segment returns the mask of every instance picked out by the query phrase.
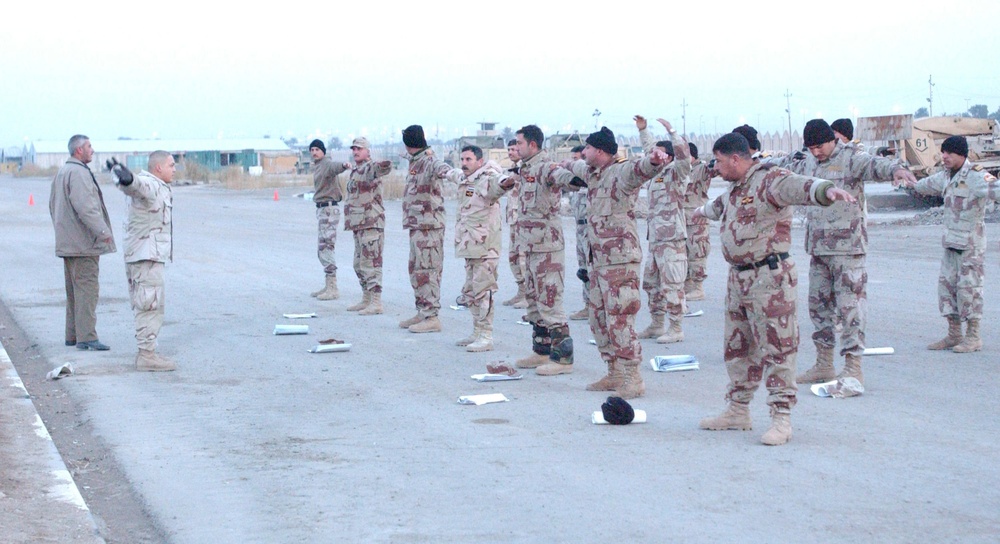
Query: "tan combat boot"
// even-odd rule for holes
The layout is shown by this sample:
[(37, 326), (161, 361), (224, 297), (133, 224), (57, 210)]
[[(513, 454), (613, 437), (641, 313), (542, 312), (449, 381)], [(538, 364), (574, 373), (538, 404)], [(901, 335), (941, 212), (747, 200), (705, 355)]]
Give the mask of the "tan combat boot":
[(587, 320), (589, 317), (588, 310), (586, 307), (582, 309), (569, 315), (568, 318), (571, 320)]
[(833, 364), (833, 354), (834, 348), (816, 344), (817, 356), (815, 365), (810, 369), (796, 378), (797, 384), (809, 384), (829, 382), (835, 379), (835, 370)]
[(948, 333), (946, 337), (932, 344), (928, 345), (927, 349), (932, 350), (941, 350), (953, 348), (961, 343), (963, 338), (960, 318), (956, 315), (950, 315), (946, 317), (948, 324)]
[(455, 342), (455, 345), (460, 346), (468, 346), (472, 344), (477, 341), (480, 336), (481, 332), (481, 328), (476, 324), (471, 335)]
[(615, 391), (624, 384), (624, 376), (621, 367), (616, 363), (616, 359), (608, 362), (607, 361), (608, 371), (607, 375), (596, 382), (589, 384), (585, 389), (589, 391)]
[(786, 413), (773, 413), (771, 427), (761, 436), (761, 442), (765, 445), (773, 446), (782, 445), (788, 442), (792, 435), (792, 429), (790, 421), (790, 414)]
[(493, 351), (493, 343), (492, 330), (488, 330), (482, 329), (477, 339), (466, 347), (466, 351), (471, 352), (478, 352)]
[(400, 322), (399, 325), (400, 328), (407, 329), (411, 326), (421, 322), (423, 318), (419, 312), (415, 316), (408, 319)]
[(548, 355), (535, 353), (534, 352), (529, 356), (516, 361), (516, 367), (524, 369), (531, 369), (536, 368), (550, 362)]
[(440, 332), (442, 329), (442, 325), (437, 316), (432, 316), (424, 319), (420, 322), (410, 326), (408, 329), (411, 333), (421, 333)]
[(852, 354), (847, 354), (845, 357), (845, 365), (842, 372), (835, 377), (839, 380), (850, 377), (857, 379), (863, 386), (864, 380), (861, 363), (861, 356)]
[(542, 376), (552, 376), (572, 373), (573, 369), (573, 363), (566, 364), (553, 361), (550, 359), (536, 368), (536, 374)]
[(639, 361), (625, 361), (622, 363), (622, 374), (623, 378), (622, 383), (616, 390), (616, 395), (624, 399), (632, 399), (643, 396), (645, 392), (645, 388), (643, 380), (639, 370)]
[(510, 299), (509, 299), (501, 303), (505, 306), (516, 306), (520, 302), (524, 301), (525, 293), (525, 289), (523, 283), (518, 284), (518, 291), (516, 295)]
[(326, 286), (324, 290), (315, 296), (319, 300), (334, 300), (339, 298), (339, 292), (337, 286), (337, 280), (335, 275), (326, 275)]
[(346, 311), (359, 311), (365, 308), (369, 305), (371, 301), (371, 297), (372, 293), (368, 290), (364, 291), (362, 300), (356, 304), (353, 305), (346, 308)]
[(684, 334), (681, 326), (682, 320), (682, 316), (670, 316), (670, 327), (665, 333), (656, 339), (657, 343), (663, 344), (680, 342), (684, 340)]
[(175, 364), (170, 360), (155, 353), (154, 350), (139, 349), (135, 362), (137, 371), (147, 371), (151, 372), (172, 371), (176, 369)]
[(730, 401), (724, 412), (718, 416), (702, 419), (699, 425), (701, 429), (710, 430), (750, 430), (752, 426), (748, 405)]
[(358, 314), (364, 316), (375, 315), (379, 315), (383, 313), (383, 308), (381, 300), (381, 292), (371, 292), (369, 304), (358, 312)]
[(652, 321), (651, 324), (644, 330), (638, 334), (638, 338), (642, 339), (649, 338), (656, 338), (665, 334), (664, 318), (664, 314), (651, 314)]
[[(705, 296), (703, 288), (703, 284), (701, 281), (687, 280), (685, 283), (685, 298), (689, 301), (700, 301), (705, 299)], [(688, 282), (690, 282), (690, 287), (688, 283)]]
[(978, 351), (982, 349), (982, 342), (979, 330), (980, 319), (968, 319), (965, 338), (959, 344), (953, 348), (953, 352), (958, 353), (968, 353)]

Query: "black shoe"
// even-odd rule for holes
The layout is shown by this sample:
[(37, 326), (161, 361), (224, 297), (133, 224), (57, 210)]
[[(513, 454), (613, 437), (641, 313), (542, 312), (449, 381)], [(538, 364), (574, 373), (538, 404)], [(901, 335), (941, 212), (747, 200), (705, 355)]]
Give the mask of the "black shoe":
[(70, 347), (73, 346), (74, 346), (78, 343), (74, 340), (66, 340), (65, 343), (65, 345)]
[(101, 351), (110, 350), (109, 346), (103, 344), (98, 340), (87, 342), (80, 342), (76, 344), (76, 348), (80, 350), (92, 350)]

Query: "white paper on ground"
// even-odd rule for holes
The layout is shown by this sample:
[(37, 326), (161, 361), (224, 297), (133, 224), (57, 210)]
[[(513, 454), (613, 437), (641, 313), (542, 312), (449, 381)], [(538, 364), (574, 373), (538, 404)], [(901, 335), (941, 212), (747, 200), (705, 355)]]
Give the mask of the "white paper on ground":
[(305, 334), (309, 333), (309, 325), (283, 325), (279, 324), (275, 326), (273, 333), (275, 335), (284, 335)]
[(501, 393), (494, 393), (490, 394), (468, 395), (458, 397), (458, 403), (465, 405), (479, 405), (491, 403), (506, 402), (509, 400)]
[(704, 311), (702, 310), (696, 310), (698, 311), (689, 312), (685, 314), (684, 313), (684, 317), (698, 317), (704, 315)]
[(861, 395), (864, 391), (864, 387), (856, 378), (848, 377), (840, 380), (836, 380), (824, 383), (811, 385), (811, 389), (814, 394), (821, 397), (846, 398)]
[(531, 323), (526, 321), (518, 320), (516, 323), (520, 325), (531, 325)]
[(285, 318), (290, 319), (297, 319), (316, 318), (318, 314), (314, 313), (286, 313), (281, 315)]
[(69, 376), (74, 374), (74, 370), (72, 364), (67, 362), (60, 366), (47, 373), (46, 377), (50, 380), (57, 380), (61, 378)]
[(453, 310), (458, 311), (463, 311), (467, 310), (467, 306), (453, 305), (448, 306)]
[(874, 355), (889, 355), (894, 354), (894, 348), (890, 347), (880, 347), (876, 348), (867, 348), (863, 350), (863, 355), (867, 356)]
[[(609, 423), (604, 419), (602, 411), (595, 411), (592, 415), (592, 423), (599, 425), (609, 425)], [(647, 420), (647, 413), (643, 410), (634, 410), (634, 420), (630, 423), (645, 423)]]
[(353, 345), (349, 343), (342, 343), (338, 344), (319, 344), (307, 351), (310, 353), (345, 352), (350, 350)]
[(591, 338), (588, 342), (589, 344), (596, 345), (596, 339)]
[(672, 355), (670, 356), (657, 356), (650, 360), (651, 368), (657, 372), (685, 371), (686, 370), (697, 370), (701, 367), (696, 357), (692, 355)]
[(518, 374), (513, 376), (506, 374), (491, 374), (488, 373), (484, 374), (475, 374), (470, 377), (473, 379), (480, 382), (505, 381), (514, 380), (519, 380), (523, 378), (523, 374)]

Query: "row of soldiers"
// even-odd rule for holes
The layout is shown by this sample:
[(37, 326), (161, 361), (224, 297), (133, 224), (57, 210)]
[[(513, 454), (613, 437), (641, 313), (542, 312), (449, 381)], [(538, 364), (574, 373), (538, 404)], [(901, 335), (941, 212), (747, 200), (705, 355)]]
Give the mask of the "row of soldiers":
[[(708, 254), (707, 221), (721, 220), (722, 253), (729, 265), (724, 358), (730, 378), (725, 412), (701, 422), (702, 429), (750, 429), (748, 403), (765, 377), (773, 424), (762, 437), (763, 444), (782, 445), (791, 437), (790, 410), (795, 405), (797, 384), (840, 378), (864, 379), (861, 368), (866, 314), (866, 271), (865, 180), (891, 181), (943, 196), (957, 217), (948, 232), (973, 224), (964, 242), (973, 251), (981, 237), (981, 203), (996, 198), (992, 177), (970, 166), (953, 138), (943, 144), (946, 170), (919, 183), (899, 160), (870, 156), (854, 143), (841, 141), (831, 126), (821, 119), (808, 122), (803, 133), (807, 152), (776, 158), (761, 152), (755, 129), (740, 126), (714, 143), (712, 164), (698, 162), (696, 151), (662, 118), (669, 139), (656, 141), (642, 116), (634, 117), (646, 155), (627, 160), (618, 157), (615, 135), (605, 127), (588, 137), (578, 159), (556, 162), (543, 150), (544, 134), (533, 124), (518, 130), (507, 151), (515, 166), (505, 172), (474, 145), (462, 148), (460, 172), (434, 156), (418, 124), (403, 130), (403, 141), (410, 158), (403, 204), (404, 226), (410, 233), (409, 269), (417, 314), (399, 324), (413, 333), (438, 332), (444, 235), (443, 181), (459, 185), (459, 207), (455, 239), (456, 255), (466, 260), (466, 279), (460, 299), (473, 316), (473, 334), (457, 342), (473, 352), (492, 349), (492, 323), (500, 246), (499, 199), (507, 193), (511, 238), (510, 263), (520, 290), (511, 305), (523, 297), (532, 331), (532, 354), (516, 363), (546, 377), (573, 372), (573, 344), (563, 306), (564, 246), (560, 210), (563, 192), (571, 193), (577, 211), (579, 278), (584, 281), (586, 313), (608, 374), (586, 389), (613, 392), (626, 399), (644, 395), (639, 337), (681, 342), (685, 294), (703, 297), (704, 259)], [(315, 153), (317, 194), (341, 172), (350, 168), (345, 216), (378, 216), (370, 233), (345, 219), (345, 229), (355, 231), (355, 268), (366, 295), (352, 310), (367, 314), (381, 313), (380, 276), (384, 215), (377, 181), (390, 167), (370, 160), (367, 142), (361, 137), (352, 143), (355, 165), (324, 166)], [(962, 237), (953, 233), (945, 236), (947, 270), (942, 266), (941, 310), (949, 321), (949, 336), (929, 348), (971, 351), (980, 348), (981, 281), (970, 289), (963, 248), (949, 261), (949, 239)], [(797, 327), (797, 270), (789, 254), (792, 205), (808, 205), (806, 249), (810, 256), (809, 312), (815, 326), (816, 365), (796, 379)], [(650, 254), (640, 282), (642, 255), (634, 213), (640, 189), (648, 184), (650, 201), (647, 237)], [(640, 286), (648, 292), (651, 325), (638, 334), (634, 327), (640, 304)], [(724, 194), (708, 203), (707, 186), (716, 175), (732, 183)], [(833, 366), (836, 327), (840, 326), (845, 369), (837, 376)], [(325, 241), (320, 217), (320, 259), (333, 242)], [(327, 286), (315, 295), (330, 298), (330, 270)], [(317, 199), (317, 211), (337, 206)], [(961, 335), (961, 321), (969, 322), (967, 334)]]

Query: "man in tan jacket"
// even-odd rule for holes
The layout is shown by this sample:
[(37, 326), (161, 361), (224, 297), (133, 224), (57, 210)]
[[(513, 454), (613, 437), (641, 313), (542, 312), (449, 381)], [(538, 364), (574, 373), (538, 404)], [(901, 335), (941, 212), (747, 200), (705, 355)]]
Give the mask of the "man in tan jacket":
[(49, 206), (55, 233), (55, 255), (63, 259), (67, 300), (66, 313), (65, 344), (83, 350), (109, 350), (108, 346), (99, 341), (96, 331), (96, 308), (99, 297), (99, 255), (116, 252), (116, 248), (108, 214), (100, 187), (87, 164), (91, 162), (94, 152), (88, 136), (75, 135), (69, 140), (68, 149), (71, 157), (59, 170), (52, 183)]

